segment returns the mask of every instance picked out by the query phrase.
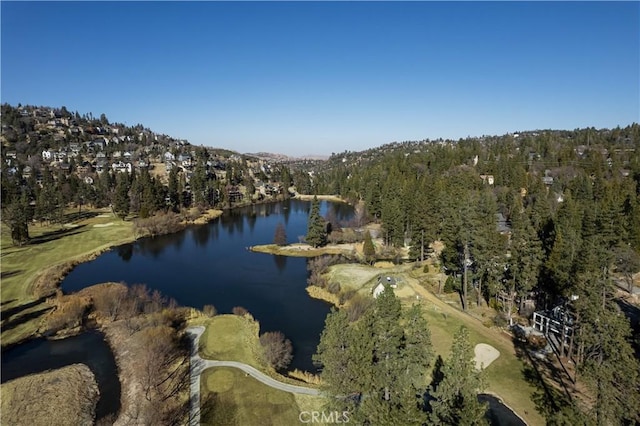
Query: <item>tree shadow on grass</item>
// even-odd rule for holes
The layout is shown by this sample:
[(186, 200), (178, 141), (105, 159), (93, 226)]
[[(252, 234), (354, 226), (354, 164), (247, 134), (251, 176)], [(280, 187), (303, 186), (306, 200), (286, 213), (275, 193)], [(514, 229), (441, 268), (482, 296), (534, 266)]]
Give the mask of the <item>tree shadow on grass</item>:
[[(0, 312), (0, 321), (4, 321), (8, 319), (12, 316), (18, 314), (23, 311), (29, 309), (38, 305), (44, 302), (48, 297), (42, 297), (31, 302), (4, 310)], [(3, 306), (10, 301), (2, 303)], [(15, 302), (15, 299), (11, 300)], [(4, 324), (3, 327), (4, 329)]]
[(81, 225), (73, 228), (61, 229), (56, 231), (52, 231), (30, 239), (29, 244), (32, 245), (36, 245), (57, 240), (66, 236), (75, 235), (86, 231), (83, 229), (87, 225)]
[(77, 212), (69, 213), (65, 215), (65, 221), (70, 222), (89, 219), (98, 216), (99, 212), (89, 211), (86, 211), (82, 212)]
[(2, 331), (5, 332), (14, 328), (29, 321), (33, 320), (40, 317), (47, 312), (54, 308), (52, 307), (48, 307), (32, 312), (23, 315), (8, 321), (2, 324)]
[[(0, 279), (5, 279), (16, 275), (24, 271), (22, 270), (13, 270), (11, 271), (4, 271), (0, 272)], [(4, 305), (6, 302), (1, 303)]]
[[(540, 360), (531, 356), (526, 343), (514, 335), (513, 341), (517, 357), (523, 361), (522, 375), (525, 380), (535, 388), (531, 398), (535, 405), (537, 411), (549, 421), (560, 413), (569, 411), (574, 404), (572, 400), (570, 392), (561, 373), (558, 369), (552, 362)], [(545, 379), (556, 382), (563, 390), (546, 383)]]

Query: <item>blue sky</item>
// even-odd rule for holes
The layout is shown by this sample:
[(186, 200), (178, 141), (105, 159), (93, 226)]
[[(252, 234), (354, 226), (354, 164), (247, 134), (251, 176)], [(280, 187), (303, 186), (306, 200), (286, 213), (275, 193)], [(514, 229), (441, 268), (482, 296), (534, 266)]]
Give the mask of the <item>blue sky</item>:
[(1, 102), (57, 106), (97, 116), (105, 112), (110, 120), (130, 124), (141, 123), (155, 131), (190, 140), (194, 144), (229, 148), (242, 152), (270, 151), (292, 155), (321, 154), (363, 149), (395, 141), (465, 137), (533, 129), (624, 126), (640, 120), (640, 2), (609, 3), (589, 2), (548, 3), (544, 2), (264, 2), (0, 2), (1, 13)]

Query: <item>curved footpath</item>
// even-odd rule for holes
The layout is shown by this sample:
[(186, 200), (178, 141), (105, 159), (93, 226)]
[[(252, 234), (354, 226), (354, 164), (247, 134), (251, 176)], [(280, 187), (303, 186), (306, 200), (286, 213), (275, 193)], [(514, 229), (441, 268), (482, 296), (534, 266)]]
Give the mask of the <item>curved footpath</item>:
[(318, 395), (321, 393), (316, 389), (293, 385), (278, 381), (264, 374), (248, 364), (234, 361), (219, 361), (204, 359), (200, 357), (198, 352), (199, 340), (206, 328), (202, 326), (196, 326), (187, 328), (187, 332), (191, 337), (192, 341), (190, 361), (190, 417), (189, 426), (200, 426), (200, 377), (202, 372), (206, 369), (212, 367), (230, 367), (237, 368), (250, 375), (262, 383), (273, 388), (287, 392), (311, 395)]

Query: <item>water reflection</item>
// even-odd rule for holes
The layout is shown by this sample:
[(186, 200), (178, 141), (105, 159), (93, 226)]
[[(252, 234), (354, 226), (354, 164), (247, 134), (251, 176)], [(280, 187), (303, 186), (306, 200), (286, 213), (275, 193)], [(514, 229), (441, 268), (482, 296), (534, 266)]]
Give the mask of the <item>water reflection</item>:
[(286, 266), (287, 260), (287, 256), (276, 255), (272, 255), (276, 266), (280, 274), (281, 273), (283, 272)]
[(210, 238), (211, 234), (211, 226), (199, 226), (192, 228), (191, 233), (192, 231), (194, 241), (197, 246), (202, 247), (206, 246)]
[(130, 261), (133, 254), (133, 245), (131, 244), (124, 244), (126, 245), (119, 246), (115, 249), (120, 257), (124, 262), (128, 262)]

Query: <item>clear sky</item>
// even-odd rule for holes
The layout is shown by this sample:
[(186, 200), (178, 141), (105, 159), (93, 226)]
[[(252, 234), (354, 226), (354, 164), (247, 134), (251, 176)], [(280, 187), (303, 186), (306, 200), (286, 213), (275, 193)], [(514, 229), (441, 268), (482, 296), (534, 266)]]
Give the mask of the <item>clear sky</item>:
[(170, 2), (1, 2), (1, 102), (67, 107), (71, 111), (107, 115), (110, 120), (130, 124), (141, 123), (155, 131), (190, 140), (191, 144), (223, 147), (243, 152), (271, 151), (292, 155), (321, 154), (364, 149), (395, 141), (467, 137), (546, 128), (563, 129), (624, 126), (640, 121), (640, 2), (553, 2)]

